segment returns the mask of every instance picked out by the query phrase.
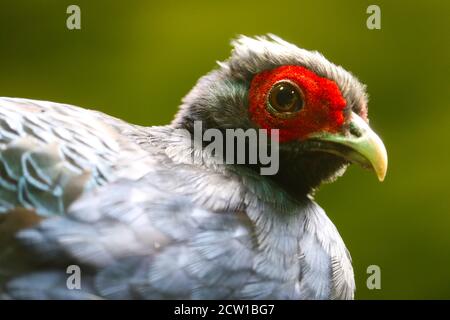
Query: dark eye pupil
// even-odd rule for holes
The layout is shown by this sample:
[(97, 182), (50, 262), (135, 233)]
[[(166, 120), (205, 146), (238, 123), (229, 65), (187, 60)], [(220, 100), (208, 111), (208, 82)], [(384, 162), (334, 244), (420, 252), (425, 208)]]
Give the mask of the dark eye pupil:
[(296, 98), (295, 93), (295, 91), (289, 89), (284, 86), (280, 86), (278, 94), (276, 96), (276, 101), (279, 106), (283, 108), (289, 108), (293, 103)]
[(303, 105), (302, 97), (297, 87), (287, 82), (283, 82), (275, 85), (271, 90), (269, 98), (269, 103), (272, 108), (279, 112), (295, 112), (300, 110)]

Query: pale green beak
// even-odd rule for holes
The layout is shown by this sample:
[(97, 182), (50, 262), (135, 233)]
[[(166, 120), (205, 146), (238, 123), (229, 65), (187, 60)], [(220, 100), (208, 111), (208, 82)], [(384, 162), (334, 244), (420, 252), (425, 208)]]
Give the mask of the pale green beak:
[(353, 163), (356, 163), (364, 167), (373, 169), (380, 181), (383, 181), (386, 175), (388, 162), (386, 149), (382, 141), (379, 137), (361, 117), (352, 112), (349, 125), (350, 127), (349, 133), (345, 134), (339, 133), (331, 133), (325, 132), (312, 135), (308, 138), (318, 141), (323, 142), (313, 149), (319, 151), (331, 153), (342, 157)]

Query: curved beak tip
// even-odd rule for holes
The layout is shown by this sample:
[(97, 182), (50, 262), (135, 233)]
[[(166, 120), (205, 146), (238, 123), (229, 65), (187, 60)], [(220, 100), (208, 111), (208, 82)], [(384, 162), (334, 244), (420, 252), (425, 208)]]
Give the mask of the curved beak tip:
[(388, 164), (388, 160), (387, 151), (385, 146), (383, 142), (379, 136), (368, 126), (364, 128), (364, 143), (367, 146), (361, 150), (366, 159), (370, 163), (380, 182), (384, 181), (387, 172)]
[(387, 153), (385, 148), (383, 144), (379, 145), (383, 147), (379, 152), (379, 158), (376, 162), (372, 164), (379, 181), (382, 182), (385, 180), (386, 175), (388, 166), (388, 162)]

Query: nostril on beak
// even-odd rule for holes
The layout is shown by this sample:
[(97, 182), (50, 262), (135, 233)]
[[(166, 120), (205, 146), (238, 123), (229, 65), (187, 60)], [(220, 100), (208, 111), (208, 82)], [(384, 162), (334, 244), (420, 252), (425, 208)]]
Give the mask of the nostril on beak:
[(360, 138), (362, 135), (362, 133), (359, 128), (352, 123), (350, 125), (350, 134), (355, 137), (358, 138)]

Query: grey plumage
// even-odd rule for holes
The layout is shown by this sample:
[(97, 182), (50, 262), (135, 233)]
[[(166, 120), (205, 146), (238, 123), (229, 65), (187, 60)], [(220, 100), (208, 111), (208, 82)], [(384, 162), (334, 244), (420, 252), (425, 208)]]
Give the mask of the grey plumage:
[[(269, 38), (240, 38), (234, 42), (235, 47), (231, 59), (220, 64), (220, 68), (202, 78), (184, 100), (179, 112), (171, 125), (159, 127), (139, 127), (97, 112), (55, 103), (22, 99), (0, 98), (0, 225), (12, 216), (18, 206), (44, 219), (15, 231), (12, 238), (0, 239), (0, 294), (5, 298), (92, 299), (96, 298), (145, 299), (178, 298), (237, 299), (352, 299), (355, 287), (350, 256), (336, 228), (309, 194), (292, 194), (278, 181), (260, 176), (257, 172), (244, 166), (222, 165), (209, 158), (201, 164), (193, 164), (188, 160), (193, 154), (191, 139), (175, 129), (183, 128), (190, 129), (194, 120), (204, 120), (206, 127), (229, 128), (254, 128), (246, 112), (248, 83), (252, 75), (260, 71), (286, 64), (303, 65), (337, 83), (348, 103), (348, 109), (365, 115), (367, 100), (364, 88), (351, 74), (329, 62), (319, 54), (300, 49), (273, 36)], [(68, 290), (66, 286), (66, 267), (73, 263), (82, 268), (82, 290)], [(331, 179), (347, 165), (338, 161), (319, 181)]]

